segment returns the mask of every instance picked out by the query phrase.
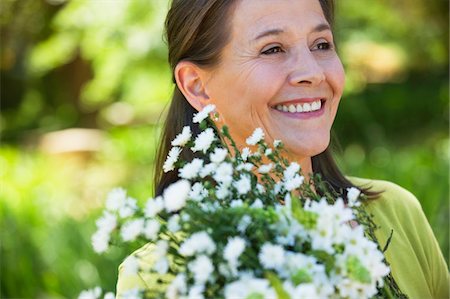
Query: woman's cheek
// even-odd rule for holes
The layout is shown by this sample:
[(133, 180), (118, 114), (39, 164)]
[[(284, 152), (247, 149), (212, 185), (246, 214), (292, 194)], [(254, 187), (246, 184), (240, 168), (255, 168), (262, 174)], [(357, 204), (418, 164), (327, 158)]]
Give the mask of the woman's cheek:
[(339, 58), (336, 58), (336, 59), (333, 65), (332, 73), (334, 84), (332, 85), (336, 85), (334, 87), (335, 91), (334, 92), (340, 96), (343, 92), (345, 84), (345, 72), (342, 64)]

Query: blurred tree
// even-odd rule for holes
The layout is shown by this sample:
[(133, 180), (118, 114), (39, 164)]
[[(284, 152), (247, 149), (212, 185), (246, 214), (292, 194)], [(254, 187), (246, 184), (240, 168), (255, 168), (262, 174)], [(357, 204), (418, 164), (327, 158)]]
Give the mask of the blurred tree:
[(345, 134), (347, 140), (360, 140), (369, 145), (384, 143), (388, 140), (392, 142), (410, 142), (416, 137), (431, 134), (447, 135), (448, 119), (448, 65), (449, 61), (448, 34), (448, 14), (449, 2), (445, 0), (429, 1), (414, 0), (410, 1), (374, 1), (368, 2), (344, 0), (338, 2), (337, 39), (347, 75), (346, 93), (338, 118), (346, 121), (337, 121), (336, 130)]
[[(162, 41), (162, 27), (167, 1), (95, 1), (83, 0), (64, 3), (54, 18), (43, 23), (52, 29), (50, 33), (42, 28), (35, 29), (36, 35), (47, 36), (37, 43), (33, 40), (25, 38), (27, 42), (35, 44), (31, 52), (26, 46), (22, 50), (27, 55), (19, 60), (21, 71), (19, 75), (20, 80), (15, 93), (11, 82), (14, 75), (10, 67), (2, 70), (8, 89), (3, 93), (8, 99), (3, 111), (4, 139), (15, 140), (18, 132), (31, 128), (39, 128), (45, 131), (72, 126), (94, 127), (111, 124), (120, 125), (135, 122), (155, 122), (169, 94), (170, 74), (165, 63), (166, 51)], [(4, 32), (20, 35), (22, 31), (28, 32), (23, 24), (12, 26), (4, 22)], [(30, 7), (29, 11), (49, 11), (49, 4), (44, 3), (37, 7)], [(16, 4), (26, 0), (9, 2), (8, 10), (13, 10)], [(8, 45), (2, 45), (5, 53), (12, 51)], [(4, 64), (9, 63), (6, 55)], [(34, 21), (37, 16), (29, 16)], [(24, 19), (16, 22), (28, 22)]]

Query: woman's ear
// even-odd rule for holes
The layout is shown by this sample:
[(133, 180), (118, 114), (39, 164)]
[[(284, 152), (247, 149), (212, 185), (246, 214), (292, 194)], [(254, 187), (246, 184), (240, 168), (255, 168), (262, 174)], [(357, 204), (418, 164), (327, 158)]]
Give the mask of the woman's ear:
[(190, 104), (198, 111), (202, 110), (204, 106), (210, 104), (210, 99), (207, 93), (205, 88), (203, 74), (198, 66), (191, 62), (186, 61), (182, 61), (177, 64), (174, 72), (176, 83), (178, 87), (185, 97)]

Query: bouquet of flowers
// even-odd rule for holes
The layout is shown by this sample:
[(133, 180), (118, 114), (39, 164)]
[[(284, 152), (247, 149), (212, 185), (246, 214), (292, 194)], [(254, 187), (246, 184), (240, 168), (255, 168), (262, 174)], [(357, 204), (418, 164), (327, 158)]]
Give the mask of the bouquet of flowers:
[[(105, 211), (97, 223), (98, 230), (92, 237), (93, 247), (98, 253), (105, 252), (112, 243), (143, 241), (149, 242), (145, 251), (151, 255), (151, 263), (142, 263), (140, 254), (131, 255), (124, 262), (125, 275), (147, 274), (154, 286), (150, 289), (130, 291), (123, 296), (131, 298), (244, 298), (248, 299), (271, 298), (341, 298), (402, 297), (389, 274), (389, 269), (373, 233), (375, 226), (360, 204), (364, 198), (356, 188), (350, 188), (341, 195), (333, 191), (316, 175), (311, 175), (306, 181), (298, 164), (283, 158), (283, 143), (277, 140), (270, 145), (265, 142), (263, 131), (258, 127), (246, 141), (249, 147), (239, 150), (225, 126), (218, 130), (208, 117), (215, 109), (211, 104), (195, 115), (194, 122), (199, 123), (201, 133), (193, 137), (190, 127), (185, 127), (172, 142), (172, 146), (164, 165), (164, 172), (177, 170), (180, 180), (169, 186), (162, 195), (148, 200), (142, 208), (120, 188), (112, 190), (107, 197)], [(101, 292), (97, 289), (82, 292), (80, 298), (99, 297)], [(179, 160), (181, 151), (192, 151), (196, 156), (190, 161)]]

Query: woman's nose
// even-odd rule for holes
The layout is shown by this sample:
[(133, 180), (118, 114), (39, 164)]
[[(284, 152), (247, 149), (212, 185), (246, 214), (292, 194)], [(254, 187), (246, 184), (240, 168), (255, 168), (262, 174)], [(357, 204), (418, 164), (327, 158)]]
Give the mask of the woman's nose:
[(325, 80), (325, 76), (324, 71), (322, 67), (318, 62), (314, 56), (314, 54), (308, 49), (304, 50), (294, 59), (292, 71), (289, 77), (289, 83), (294, 86), (303, 85), (318, 85)]

